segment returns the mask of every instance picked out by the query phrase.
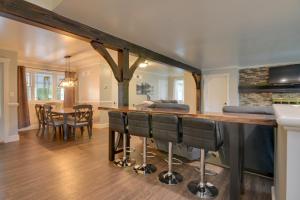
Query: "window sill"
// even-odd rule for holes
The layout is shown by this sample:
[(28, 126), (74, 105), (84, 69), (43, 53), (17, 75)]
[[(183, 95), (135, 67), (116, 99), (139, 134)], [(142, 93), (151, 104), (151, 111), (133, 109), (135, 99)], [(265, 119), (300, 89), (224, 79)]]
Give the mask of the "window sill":
[(61, 100), (29, 100), (28, 103), (31, 104), (43, 104), (53, 102), (59, 103), (63, 103), (65, 101)]

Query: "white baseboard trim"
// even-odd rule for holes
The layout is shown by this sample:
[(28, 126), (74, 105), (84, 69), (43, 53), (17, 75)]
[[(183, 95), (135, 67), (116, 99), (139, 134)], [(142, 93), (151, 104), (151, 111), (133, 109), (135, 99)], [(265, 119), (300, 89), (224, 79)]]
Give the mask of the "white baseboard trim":
[[(38, 124), (32, 124), (28, 127), (17, 130), (21, 132), (24, 131), (34, 130), (38, 129)], [(98, 123), (94, 123), (93, 126), (93, 128), (99, 128), (97, 129), (106, 128), (108, 127), (108, 123), (101, 123), (103, 124)]]
[(28, 127), (22, 128), (17, 131), (26, 131), (38, 129), (38, 124), (32, 124)]
[(5, 138), (4, 143), (7, 143), (12, 142), (19, 141), (19, 135), (17, 134), (13, 135), (10, 135)]
[(108, 127), (108, 123), (104, 123), (102, 124), (93, 124), (93, 128), (99, 128), (97, 129), (106, 128)]

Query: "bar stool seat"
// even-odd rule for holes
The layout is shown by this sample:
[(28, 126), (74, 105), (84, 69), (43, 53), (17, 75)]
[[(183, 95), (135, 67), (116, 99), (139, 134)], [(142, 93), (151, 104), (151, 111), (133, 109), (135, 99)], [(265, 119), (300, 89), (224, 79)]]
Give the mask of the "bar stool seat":
[(127, 137), (128, 133), (127, 126), (127, 117), (123, 112), (117, 111), (111, 111), (108, 113), (109, 117), (109, 127), (110, 131), (118, 132), (119, 134), (123, 134), (123, 155), (122, 159), (116, 159), (114, 162), (115, 165), (119, 167), (130, 167), (132, 166), (132, 162), (130, 158), (127, 155)]
[(161, 182), (165, 184), (172, 185), (178, 184), (179, 183), (183, 181), (183, 179), (182, 175), (177, 172), (173, 171), (172, 166), (173, 147), (173, 143), (179, 143), (181, 142), (180, 131), (179, 125), (180, 127), (179, 118), (175, 115), (167, 114), (153, 114), (152, 117), (152, 134), (154, 139), (159, 140), (166, 141), (169, 143), (168, 150), (168, 170), (161, 172), (158, 177), (160, 181)]
[(127, 112), (128, 128), (128, 132), (130, 135), (142, 137), (143, 139), (143, 163), (141, 164), (135, 165), (133, 169), (138, 174), (144, 174), (142, 175), (150, 174), (156, 171), (156, 167), (153, 164), (147, 163), (147, 138), (151, 138), (151, 118), (150, 114), (143, 112), (129, 112), (128, 114)]
[(182, 120), (183, 139), (183, 143), (190, 146), (200, 149), (200, 181), (198, 180), (192, 181), (188, 184), (188, 188), (190, 192), (199, 197), (204, 199), (207, 198), (215, 198), (218, 194), (218, 189), (212, 184), (205, 181), (205, 151), (218, 151), (220, 147), (223, 143), (223, 138), (218, 126), (216, 122), (211, 120), (194, 118), (188, 117), (184, 117)]

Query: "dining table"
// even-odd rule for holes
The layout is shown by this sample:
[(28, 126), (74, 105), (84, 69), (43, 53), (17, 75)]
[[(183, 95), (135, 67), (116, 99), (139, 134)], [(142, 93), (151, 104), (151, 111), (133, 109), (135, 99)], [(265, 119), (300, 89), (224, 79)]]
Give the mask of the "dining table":
[(63, 117), (63, 129), (64, 129), (63, 133), (63, 137), (65, 141), (68, 139), (68, 119), (69, 117), (74, 115), (75, 113), (75, 109), (66, 107), (67, 108), (56, 108), (52, 110), (52, 113), (56, 115), (59, 115)]
[[(151, 113), (174, 114), (181, 118), (187, 116), (197, 118), (208, 119), (212, 120), (226, 124), (227, 130), (230, 134), (229, 135), (229, 153), (230, 159), (229, 163), (230, 173), (230, 186), (229, 190), (230, 200), (236, 200), (240, 199), (244, 189), (243, 186), (244, 154), (244, 140), (243, 125), (248, 124), (272, 126), (276, 132), (277, 125), (276, 120), (274, 115), (255, 114), (233, 113), (201, 113), (195, 112), (185, 111), (174, 109), (148, 108), (141, 108), (135, 107), (121, 106), (119, 107), (98, 107), (99, 110), (105, 111), (109, 111), (116, 110), (124, 113), (136, 111), (141, 111)], [(114, 133), (110, 132), (109, 135), (110, 144), (109, 151), (109, 159), (110, 161), (114, 160), (115, 152), (114, 143), (111, 141), (115, 139)]]

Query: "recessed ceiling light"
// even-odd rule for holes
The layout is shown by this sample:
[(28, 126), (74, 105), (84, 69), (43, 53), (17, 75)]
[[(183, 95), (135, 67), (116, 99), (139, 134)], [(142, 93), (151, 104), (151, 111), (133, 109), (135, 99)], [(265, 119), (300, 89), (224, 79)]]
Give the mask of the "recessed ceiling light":
[(279, 82), (283, 83), (287, 82), (287, 79), (285, 78), (283, 78), (279, 80), (281, 81)]

